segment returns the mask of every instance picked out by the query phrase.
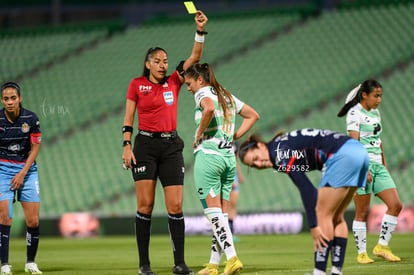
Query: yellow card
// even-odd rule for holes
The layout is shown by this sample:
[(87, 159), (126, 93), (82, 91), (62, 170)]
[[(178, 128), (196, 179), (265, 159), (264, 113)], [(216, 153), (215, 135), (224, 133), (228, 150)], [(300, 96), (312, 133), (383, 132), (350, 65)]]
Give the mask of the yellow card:
[(193, 2), (191, 1), (187, 1), (185, 2), (184, 3), (184, 4), (189, 14), (195, 14), (197, 11), (195, 6)]

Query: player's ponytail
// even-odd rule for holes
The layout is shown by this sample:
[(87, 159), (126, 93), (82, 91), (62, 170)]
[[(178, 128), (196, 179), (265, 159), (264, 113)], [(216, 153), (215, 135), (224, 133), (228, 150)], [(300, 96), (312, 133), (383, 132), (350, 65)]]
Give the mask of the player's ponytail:
[(369, 79), (360, 84), (348, 93), (347, 98), (346, 96), (345, 104), (338, 113), (337, 116), (340, 117), (344, 116), (349, 110), (351, 108), (361, 101), (362, 95), (362, 93), (370, 94), (375, 88), (382, 88), (381, 84), (376, 80), (370, 79)]
[(229, 113), (229, 103), (233, 108), (233, 99), (231, 93), (218, 82), (216, 78), (213, 70), (211, 66), (207, 63), (200, 64), (196, 63), (189, 67), (185, 72), (185, 76), (196, 79), (201, 76), (205, 82), (209, 85), (213, 87), (217, 95), (219, 105), (222, 109), (225, 122), (230, 122)]
[(341, 108), (337, 115), (339, 117), (341, 117), (345, 115), (349, 110), (350, 109), (358, 103), (360, 102), (360, 90), (361, 84), (359, 84), (349, 92), (347, 96), (345, 101), (345, 105)]
[(218, 101), (223, 111), (223, 115), (225, 122), (230, 123), (231, 123), (229, 116), (229, 108), (228, 106), (230, 103), (231, 107), (234, 107), (233, 103), (233, 99), (231, 93), (218, 82), (215, 76), (214, 72), (212, 68), (208, 63), (201, 64), (208, 72), (209, 77), (208, 81), (206, 80), (210, 85), (214, 87), (214, 88), (217, 93)]

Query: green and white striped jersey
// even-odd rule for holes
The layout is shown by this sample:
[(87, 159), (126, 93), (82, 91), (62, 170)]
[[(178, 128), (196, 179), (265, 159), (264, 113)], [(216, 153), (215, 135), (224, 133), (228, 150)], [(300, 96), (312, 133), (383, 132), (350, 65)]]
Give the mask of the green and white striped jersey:
[(378, 109), (373, 109), (369, 111), (365, 110), (360, 103), (359, 103), (348, 111), (346, 120), (347, 122), (347, 131), (354, 131), (359, 132), (360, 141), (367, 150), (371, 161), (382, 164), (381, 146), (381, 142), (380, 135), (382, 131), (382, 127), (381, 122), (380, 113)]
[(235, 120), (236, 114), (239, 114), (244, 105), (244, 103), (232, 95), (233, 101), (233, 108), (228, 101), (229, 110), (228, 117), (228, 121), (224, 121), (224, 115), (222, 109), (219, 105), (217, 94), (212, 86), (208, 86), (200, 89), (194, 95), (196, 105), (195, 108), (195, 122), (198, 129), (202, 116), (201, 100), (207, 97), (212, 99), (215, 105), (214, 116), (204, 133), (205, 137), (206, 137), (198, 147), (194, 151), (194, 153), (200, 150), (207, 154), (219, 154), (223, 155), (228, 154), (234, 154), (232, 147), (233, 138), (235, 127)]

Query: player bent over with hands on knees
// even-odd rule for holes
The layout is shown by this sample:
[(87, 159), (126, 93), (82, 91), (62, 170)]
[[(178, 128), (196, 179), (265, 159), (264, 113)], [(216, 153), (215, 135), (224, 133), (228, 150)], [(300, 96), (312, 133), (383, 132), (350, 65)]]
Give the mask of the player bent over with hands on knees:
[[(210, 260), (206, 267), (197, 273), (201, 275), (217, 275), (221, 257), (224, 253), (227, 260), (223, 274), (230, 275), (239, 272), (244, 266), (237, 256), (231, 231), (229, 226), (227, 213), (230, 194), (236, 171), (236, 161), (232, 143), (250, 130), (259, 117), (257, 113), (253, 108), (239, 100), (233, 95), (216, 80), (213, 70), (207, 62), (203, 64), (194, 64), (185, 71), (185, 82), (187, 86), (187, 90), (193, 93), (196, 105), (195, 110), (195, 120), (197, 127), (193, 144), (195, 157), (194, 172), (195, 187), (206, 217), (211, 224), (213, 233)], [(236, 113), (244, 119), (239, 128), (235, 132), (235, 125)]]
[[(259, 169), (272, 168), (276, 171), (286, 173), (298, 188), (305, 208), (314, 244), (314, 275), (325, 275), (330, 251), (332, 251), (332, 267), (331, 274), (342, 274), (344, 260), (348, 234), (348, 228), (344, 217), (344, 213), (358, 187), (365, 186), (367, 175), (369, 160), (367, 152), (359, 142), (343, 134), (328, 130), (305, 128), (306, 129), (295, 130), (285, 134), (279, 133), (267, 143), (263, 141), (257, 136), (253, 135), (240, 145), (239, 154), (240, 160), (246, 165)], [(323, 170), (318, 192), (305, 173), (312, 170)]]
[[(184, 162), (182, 153), (184, 145), (182, 140), (176, 132), (177, 120), (177, 102), (180, 89), (184, 81), (183, 72), (193, 64), (201, 60), (205, 35), (204, 29), (208, 19), (201, 11), (197, 11), (195, 17), (197, 29), (191, 55), (186, 60), (181, 62), (173, 73), (167, 77), (168, 65), (168, 58), (165, 50), (158, 47), (150, 48), (145, 57), (143, 75), (131, 81), (128, 89), (123, 131), (124, 142), (123, 143), (124, 149), (122, 157), (124, 168), (131, 168), (135, 184), (137, 201), (136, 224), (136, 239), (139, 257), (139, 274), (146, 275), (153, 275), (149, 258), (149, 250), (151, 219), (154, 203), (157, 178), (159, 178), (164, 189), (165, 202), (168, 215), (168, 226), (172, 244), (174, 260), (173, 274), (195, 274), (192, 270), (188, 268), (184, 260), (184, 254), (185, 226), (182, 208), (183, 198), (184, 170)], [(135, 112), (138, 112), (138, 132), (135, 139), (133, 151), (131, 141)]]
[(40, 203), (38, 174), (36, 160), (40, 149), (41, 137), (40, 125), (39, 120), (36, 114), (22, 107), (22, 99), (19, 84), (12, 82), (6, 82), (1, 87), (1, 101), (4, 107), (0, 112), (0, 229), (0, 243), (1, 275), (8, 275), (13, 274), (11, 266), (9, 263), (9, 242), (10, 230), (12, 222), (12, 207), (15, 198), (20, 201), (24, 211), (27, 229), (26, 235), (27, 251), (27, 261), (25, 265), (25, 272), (32, 274), (42, 274), (35, 262), (35, 257), (37, 253), (39, 241), (39, 215)]

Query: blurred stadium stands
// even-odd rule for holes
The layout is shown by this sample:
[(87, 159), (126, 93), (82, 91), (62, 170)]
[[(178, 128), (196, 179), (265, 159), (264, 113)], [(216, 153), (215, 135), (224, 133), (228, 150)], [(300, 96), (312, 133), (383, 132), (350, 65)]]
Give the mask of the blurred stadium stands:
[[(257, 110), (261, 116), (257, 129), (265, 139), (270, 139), (276, 131), (308, 127), (327, 128), (345, 132), (345, 119), (336, 117), (348, 91), (358, 83), (368, 78), (377, 78), (384, 87), (383, 101), (380, 108), (384, 126), (383, 139), (388, 164), (404, 203), (413, 203), (414, 188), (410, 181), (414, 171), (414, 158), (412, 123), (414, 95), (410, 92), (414, 82), (414, 17), (414, 3), (410, 1), (378, 1), (370, 6), (357, 1), (343, 1), (334, 9), (318, 11), (298, 9), (239, 12), (215, 15), (210, 11), (203, 61), (213, 64), (218, 80), (232, 92)], [(39, 114), (43, 133), (43, 145), (38, 159), (42, 198), (41, 217), (58, 217), (66, 211), (92, 211), (101, 216), (115, 216), (130, 215), (135, 212), (136, 204), (134, 186), (130, 172), (123, 171), (121, 166), (122, 140), (121, 130), (126, 92), (130, 79), (141, 74), (145, 52), (151, 46), (162, 46), (168, 51), (171, 73), (179, 62), (190, 54), (194, 30), (193, 16), (158, 18), (136, 26), (128, 25), (115, 28), (108, 22), (92, 27), (54, 28), (52, 32), (41, 28), (23, 32), (8, 31), (0, 35), (0, 81), (17, 79), (22, 85), (23, 105)], [(238, 208), (240, 212), (286, 211), (302, 209), (299, 194), (286, 175), (274, 175), (273, 171), (260, 172), (243, 167), (247, 182), (242, 187)], [(193, 186), (191, 145), (194, 131), (194, 99), (183, 86), (179, 102), (178, 130), (186, 145), (184, 153), (186, 167), (184, 213), (197, 215), (202, 211)], [(165, 214), (164, 198), (159, 184), (154, 214)], [(317, 186), (320, 172), (313, 172), (309, 175)], [(22, 211), (18, 208), (17, 217), (22, 217)]]

